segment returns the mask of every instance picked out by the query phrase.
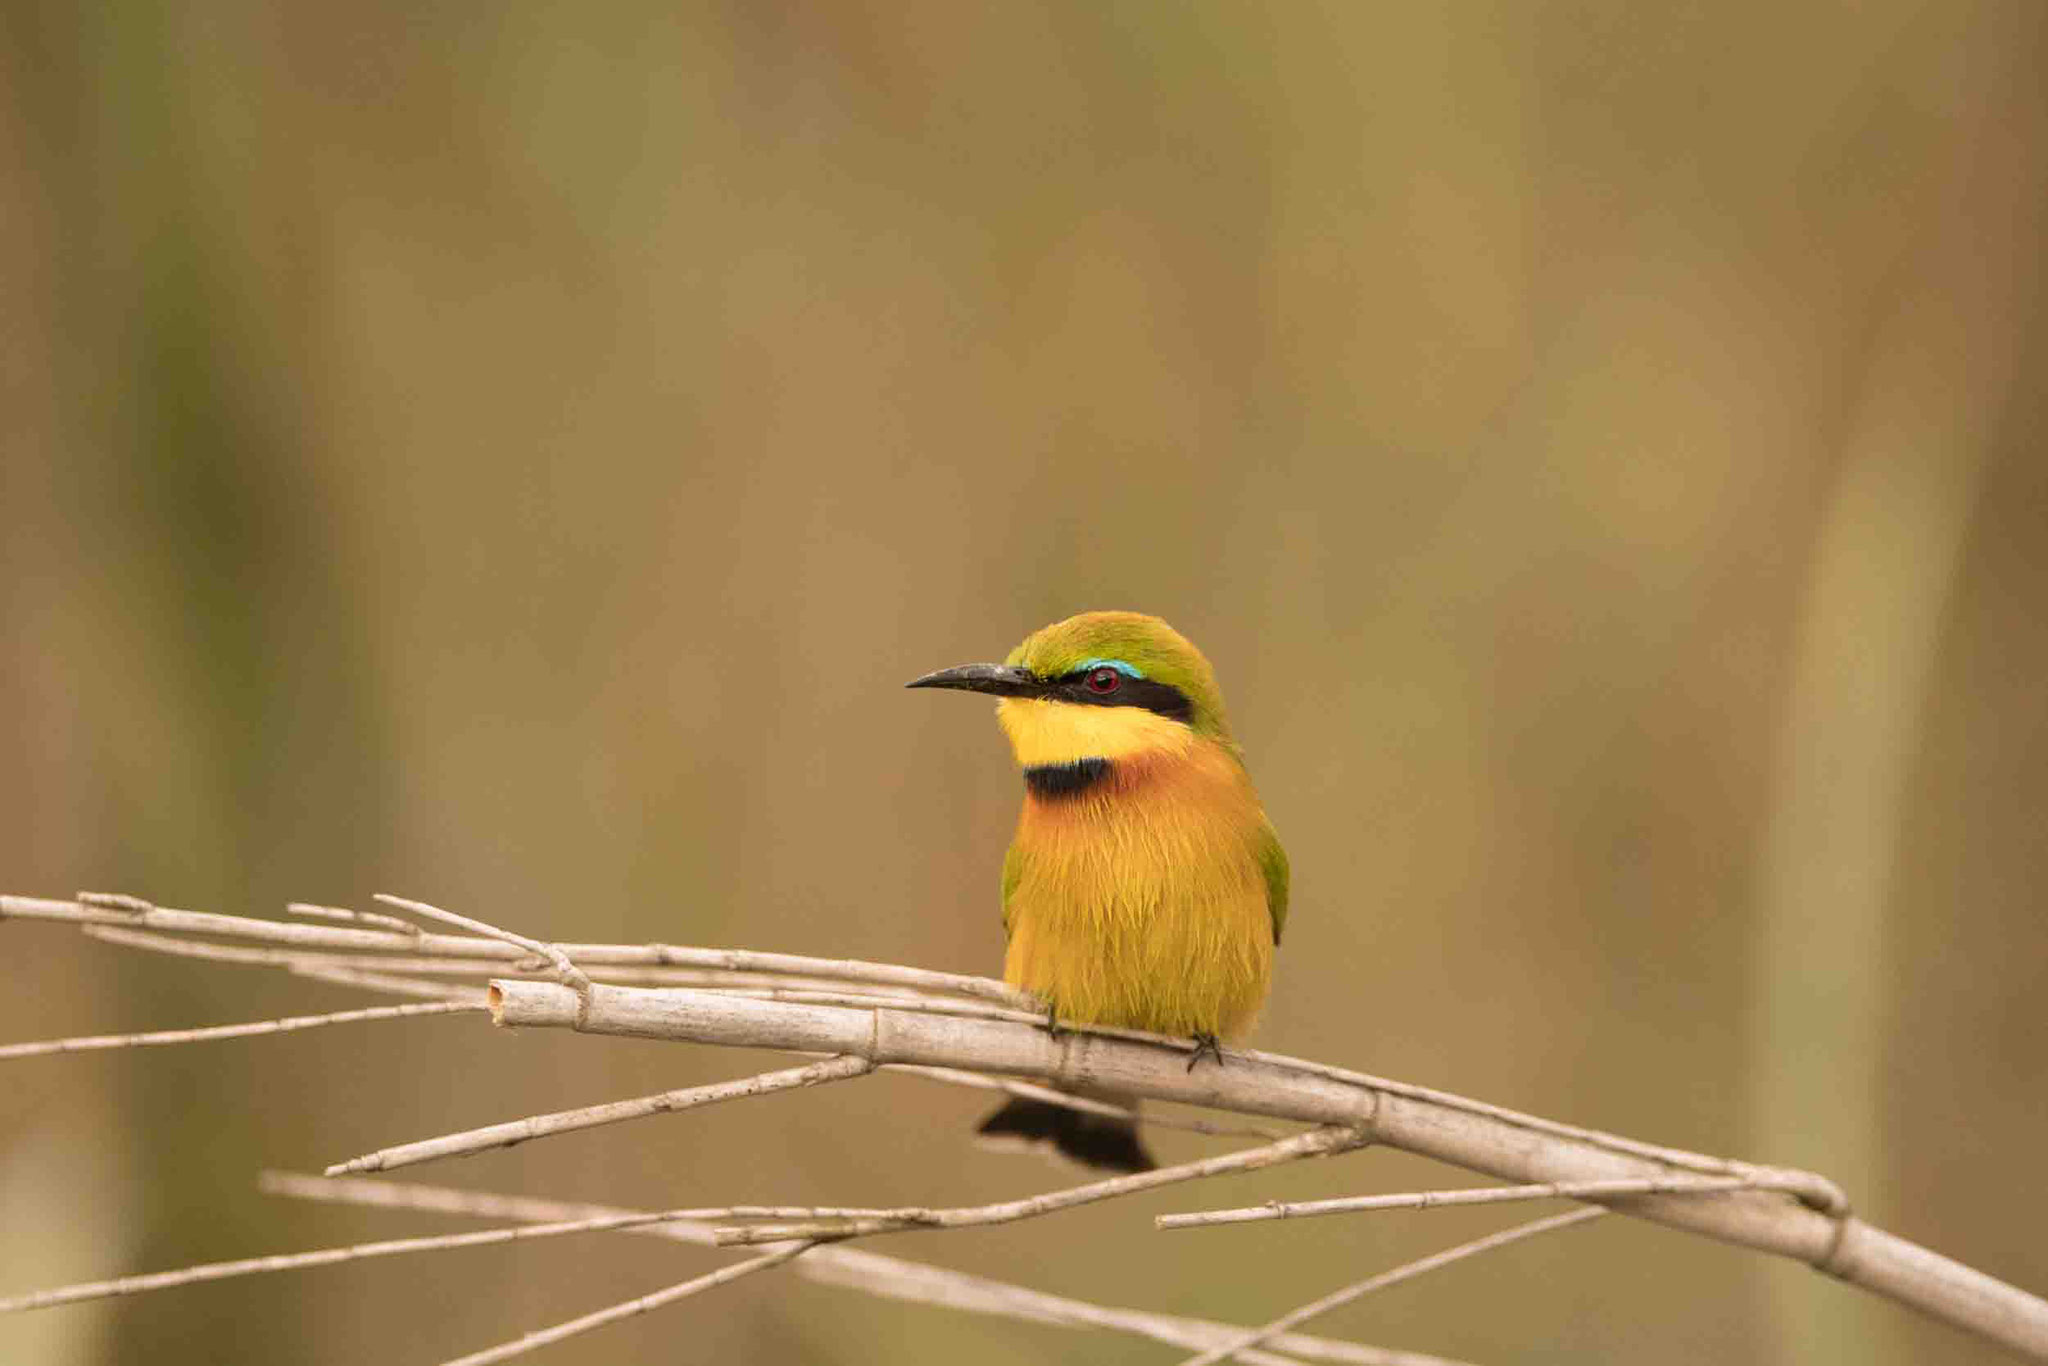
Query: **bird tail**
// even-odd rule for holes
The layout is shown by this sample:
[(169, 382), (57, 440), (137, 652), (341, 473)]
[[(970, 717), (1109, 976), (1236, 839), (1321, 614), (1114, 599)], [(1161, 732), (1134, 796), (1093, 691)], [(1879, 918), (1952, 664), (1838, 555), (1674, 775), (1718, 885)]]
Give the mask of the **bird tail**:
[[(982, 1122), (977, 1132), (985, 1147), (1043, 1150), (1049, 1148), (1080, 1165), (1117, 1172), (1133, 1173), (1152, 1170), (1158, 1165), (1142, 1143), (1134, 1120), (1088, 1112), (1037, 1099), (1014, 1098)], [(1092, 1094), (1088, 1097), (1135, 1109), (1135, 1102), (1127, 1097)]]

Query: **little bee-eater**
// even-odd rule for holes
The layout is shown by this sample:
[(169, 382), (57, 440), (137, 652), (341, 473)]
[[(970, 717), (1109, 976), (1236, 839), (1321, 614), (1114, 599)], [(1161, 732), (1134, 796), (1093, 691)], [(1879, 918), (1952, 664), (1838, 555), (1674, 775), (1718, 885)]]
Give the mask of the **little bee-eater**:
[[(1046, 1002), (1052, 1021), (1134, 1028), (1195, 1039), (1198, 1057), (1249, 1026), (1264, 999), (1288, 901), (1289, 865), (1226, 724), (1220, 689), (1207, 659), (1187, 640), (1156, 616), (1108, 611), (1079, 614), (1030, 634), (1001, 664), (970, 664), (928, 674), (907, 685), (990, 693), (1025, 780), (1024, 805), (1001, 877), (1007, 983)], [(988, 1137), (1045, 1144), (1089, 1165), (1134, 1172), (1154, 1166), (1130, 1122), (1030, 1100), (1015, 1100), (981, 1125)]]

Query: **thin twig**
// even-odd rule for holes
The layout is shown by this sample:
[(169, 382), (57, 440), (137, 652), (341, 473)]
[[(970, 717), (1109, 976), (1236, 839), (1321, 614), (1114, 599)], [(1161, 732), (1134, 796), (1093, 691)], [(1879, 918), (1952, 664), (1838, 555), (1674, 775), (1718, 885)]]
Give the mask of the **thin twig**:
[(365, 911), (301, 902), (287, 903), (286, 909), (288, 913), (302, 917), (328, 920), (342, 923), (363, 925), (392, 930), (415, 938), (424, 933), (419, 926), (400, 918), (373, 911)]
[[(799, 1265), (799, 1273), (812, 1280), (876, 1296), (1072, 1328), (1090, 1328), (1126, 1332), (1185, 1349), (1203, 1349), (1239, 1335), (1244, 1329), (1199, 1319), (1094, 1304), (918, 1263), (900, 1263), (897, 1273), (884, 1275), (818, 1257), (830, 1244), (815, 1249)], [(1366, 1345), (1288, 1334), (1274, 1340), (1271, 1346), (1290, 1355), (1250, 1348), (1241, 1359), (1259, 1366), (1297, 1366), (1304, 1359), (1391, 1366), (1453, 1366), (1442, 1358)], [(862, 1258), (875, 1255), (856, 1249), (839, 1249), (845, 1257)]]
[(438, 920), (521, 947), (545, 960), (553, 967), (555, 979), (587, 999), (592, 985), (590, 979), (559, 946), (525, 936), (494, 925), (422, 902), (384, 893), (375, 893), (374, 899), (428, 918)]
[[(306, 949), (266, 949), (177, 938), (174, 934), (98, 923), (87, 923), (80, 926), (80, 933), (95, 940), (172, 956), (249, 965), (272, 965), (289, 967), (314, 960), (319, 951)], [(343, 961), (342, 966), (354, 965)]]
[[(381, 971), (388, 967), (414, 971), (446, 971), (434, 959), (400, 955), (336, 954), (318, 950), (258, 948), (179, 939), (171, 935), (110, 925), (88, 924), (81, 926), (82, 934), (108, 943), (176, 957), (250, 965), (275, 966), (306, 978), (383, 992), (465, 1002), (483, 1000), (482, 988), (464, 985), (423, 982)], [(488, 972), (493, 965), (487, 960), (473, 960), (467, 971)]]
[[(1098, 1305), (863, 1249), (825, 1243), (795, 1263), (799, 1274), (811, 1280), (906, 1301), (1072, 1328), (1097, 1328), (1127, 1333), (1187, 1349), (1205, 1348), (1242, 1334), (1242, 1325)], [(639, 1211), (364, 1177), (340, 1180), (281, 1172), (263, 1172), (258, 1185), (266, 1193), (291, 1198), (478, 1218), (545, 1222), (636, 1215)], [(1442, 1358), (1293, 1333), (1278, 1336), (1269, 1344), (1296, 1357), (1353, 1366), (1462, 1366)], [(627, 1227), (621, 1231), (697, 1245), (711, 1245), (714, 1233), (709, 1225), (681, 1219)], [(1276, 1366), (1282, 1359), (1252, 1352), (1242, 1359)]]
[(519, 1338), (482, 1351), (447, 1360), (441, 1366), (481, 1366), (502, 1361), (645, 1312), (790, 1261), (809, 1249), (813, 1243), (798, 1243), (731, 1265), (653, 1293), (617, 1304), (546, 1328), (529, 1332)]
[(66, 1053), (179, 1044), (294, 1032), (327, 1025), (483, 1010), (488, 1008), (480, 996), (468, 1003), (438, 1002), (371, 1007), (315, 1015), (297, 1016), (236, 1024), (112, 1035), (91, 1035), (0, 1045), (0, 1060)]
[(291, 970), (312, 967), (334, 970), (391, 970), (448, 975), (486, 976), (512, 974), (514, 967), (498, 960), (422, 955), (341, 952), (316, 948), (263, 948), (178, 938), (175, 934), (110, 925), (88, 924), (79, 927), (84, 935), (105, 942), (171, 956), (247, 965), (275, 966)]
[(419, 979), (404, 975), (359, 969), (336, 967), (310, 960), (292, 965), (289, 970), (295, 976), (352, 988), (440, 1000), (487, 1004), (487, 991), (479, 986)]
[[(1022, 1199), (969, 1207), (813, 1208), (796, 1214), (797, 1221), (717, 1229), (716, 1240), (720, 1245), (755, 1245), (797, 1238), (836, 1239), (915, 1229), (972, 1227), (1012, 1222), (1173, 1184), (1231, 1172), (1256, 1170), (1303, 1158), (1334, 1154), (1366, 1145), (1367, 1136), (1353, 1129), (1326, 1126), (1257, 1148), (1044, 1193)], [(787, 1211), (776, 1210), (757, 1217), (789, 1219)]]
[(1358, 1212), (1492, 1204), (1556, 1198), (1599, 1200), (1625, 1196), (1703, 1194), (1749, 1189), (1795, 1189), (1794, 1183), (1775, 1177), (1672, 1176), (1441, 1190), (1292, 1202), (1272, 1201), (1256, 1206), (1156, 1216), (1154, 1225), (1161, 1229), (1180, 1229)]
[(1572, 1210), (1505, 1230), (1417, 1260), (1340, 1289), (1296, 1309), (1232, 1341), (1185, 1360), (1180, 1366), (1213, 1366), (1246, 1349), (1257, 1346), (1276, 1335), (1371, 1292), (1412, 1279), (1473, 1256), (1528, 1238), (1597, 1218), (1609, 1212), (1596, 1206)]
[(402, 1167), (443, 1158), (514, 1146), (528, 1140), (663, 1113), (673, 1113), (709, 1105), (864, 1075), (875, 1068), (864, 1058), (843, 1056), (802, 1067), (560, 1112), (534, 1116), (390, 1147), (327, 1167), (325, 1174), (330, 1177)]
[(459, 1233), (387, 1240), (287, 1254), (279, 1254), (197, 1265), (170, 1271), (73, 1284), (0, 1299), (0, 1314), (16, 1312), (252, 1275), (316, 1267), (396, 1255), (528, 1241), (570, 1234), (637, 1229), (692, 1217), (701, 1211), (682, 1210), (646, 1213), (630, 1211)]
[[(80, 931), (98, 940), (164, 954), (249, 965), (269, 965), (316, 975), (307, 970), (316, 967), (336, 981), (350, 980), (333, 974), (337, 970), (391, 971), (425, 975), (488, 977), (515, 974), (516, 967), (501, 959), (433, 954), (359, 952), (312, 948), (259, 948), (185, 940), (170, 934), (88, 923)], [(727, 988), (779, 987), (795, 990), (831, 990), (843, 984), (830, 977), (650, 965), (596, 964), (589, 968), (592, 979), (622, 984)], [(417, 935), (419, 928), (389, 917), (395, 921)], [(896, 987), (897, 991), (917, 992), (918, 988)], [(547, 976), (537, 969), (532, 976)]]

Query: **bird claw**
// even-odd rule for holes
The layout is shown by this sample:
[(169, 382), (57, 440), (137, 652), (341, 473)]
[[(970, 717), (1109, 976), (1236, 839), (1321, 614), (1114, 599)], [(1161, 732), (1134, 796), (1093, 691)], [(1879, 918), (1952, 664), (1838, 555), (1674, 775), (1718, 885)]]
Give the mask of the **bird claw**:
[(1204, 1056), (1212, 1058), (1219, 1067), (1223, 1065), (1223, 1054), (1218, 1037), (1214, 1033), (1200, 1032), (1193, 1036), (1195, 1046), (1186, 1065), (1186, 1070), (1191, 1073)]

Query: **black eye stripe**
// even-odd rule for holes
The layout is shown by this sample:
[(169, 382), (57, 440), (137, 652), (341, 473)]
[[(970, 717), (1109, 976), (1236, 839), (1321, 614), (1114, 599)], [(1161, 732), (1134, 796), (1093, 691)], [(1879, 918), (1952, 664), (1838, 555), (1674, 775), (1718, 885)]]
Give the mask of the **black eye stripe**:
[(1053, 695), (1063, 701), (1089, 705), (1114, 707), (1125, 706), (1138, 707), (1186, 723), (1192, 716), (1192, 705), (1187, 696), (1174, 687), (1149, 679), (1121, 676), (1121, 686), (1107, 693), (1097, 693), (1090, 688), (1087, 679), (1096, 669), (1071, 672), (1052, 681)]

